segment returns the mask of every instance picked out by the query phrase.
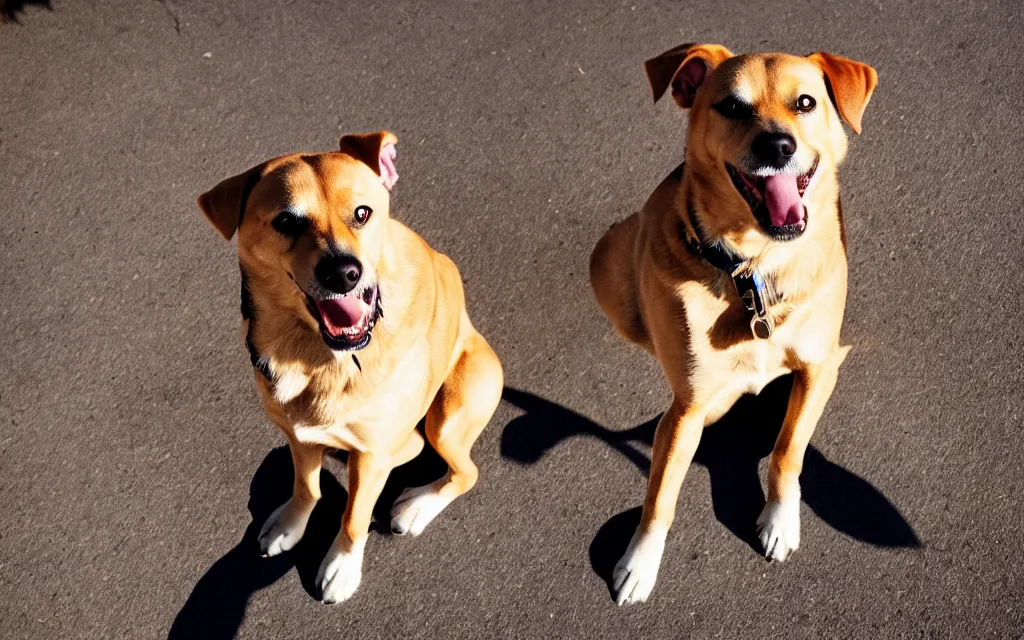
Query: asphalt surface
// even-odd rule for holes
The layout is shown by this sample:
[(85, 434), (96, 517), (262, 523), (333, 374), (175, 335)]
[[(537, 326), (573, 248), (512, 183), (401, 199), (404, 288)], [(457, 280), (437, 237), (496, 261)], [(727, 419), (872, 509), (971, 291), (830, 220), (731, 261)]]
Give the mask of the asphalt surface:
[[(0, 29), (0, 634), (14, 638), (773, 637), (1020, 637), (1024, 630), (1022, 418), (1022, 250), (1024, 49), (1020, 2), (564, 2), (366, 3), (234, 1), (55, 2), (50, 10), (31, 4)], [(655, 361), (618, 340), (594, 303), (585, 274), (589, 250), (609, 224), (635, 210), (682, 156), (685, 118), (668, 102), (653, 106), (640, 65), (644, 59), (686, 41), (720, 42), (736, 50), (830, 51), (872, 63), (881, 79), (842, 174), (852, 276), (843, 338), (853, 346), (804, 466), (803, 545), (786, 565), (768, 565), (749, 542), (764, 497), (758, 479), (785, 406), (785, 380), (708, 430), (685, 484), (656, 589), (647, 605), (619, 610), (604, 582), (639, 516), (653, 424), (669, 397)], [(342, 462), (332, 460), (308, 537), (295, 552), (270, 561), (258, 558), (253, 537), (264, 517), (290, 493), (290, 464), (282, 439), (263, 416), (238, 332), (236, 252), (204, 221), (193, 199), (216, 182), (281, 152), (334, 149), (340, 134), (383, 128), (400, 137), (393, 213), (454, 259), (465, 277), (470, 315), (504, 361), (508, 388), (503, 404), (474, 449), (482, 480), (415, 540), (372, 533), (361, 587), (352, 601), (329, 608), (316, 601), (312, 579), (344, 504)], [(429, 456), (396, 475), (388, 493), (440, 472)]]

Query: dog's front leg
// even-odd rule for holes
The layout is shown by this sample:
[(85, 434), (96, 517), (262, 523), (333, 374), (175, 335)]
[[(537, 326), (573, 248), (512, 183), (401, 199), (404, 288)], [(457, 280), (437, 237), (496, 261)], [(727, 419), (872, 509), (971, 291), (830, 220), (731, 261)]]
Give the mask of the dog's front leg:
[(677, 397), (659, 422), (655, 434), (651, 469), (641, 522), (633, 536), (625, 553), (613, 571), (613, 587), (618, 605), (645, 602), (655, 584), (668, 530), (674, 518), (676, 504), (683, 480), (699, 443), (704, 424), (704, 410), (685, 405)]
[(799, 480), (805, 452), (817, 423), (835, 386), (839, 367), (850, 347), (841, 347), (823, 362), (796, 372), (785, 420), (771, 455), (768, 476), (767, 502), (757, 521), (757, 531), (766, 557), (773, 561), (782, 561), (798, 548), (800, 540), (799, 504), (801, 494)]
[(392, 454), (377, 454), (353, 451), (348, 456), (349, 496), (343, 516), (341, 529), (321, 564), (316, 581), (320, 588), (323, 602), (329, 604), (341, 602), (351, 597), (360, 584), (362, 559), (372, 517), (372, 511), (392, 469), (411, 461), (422, 451), (424, 444), (423, 436), (413, 428), (407, 439)]
[(316, 582), (320, 586), (323, 603), (330, 604), (346, 600), (352, 596), (360, 583), (363, 554), (370, 526), (373, 508), (384, 486), (391, 469), (390, 458), (365, 452), (351, 451), (348, 458), (349, 496), (343, 516), (341, 529), (320, 566)]
[(258, 537), (258, 542), (262, 553), (268, 557), (277, 555), (294, 547), (304, 534), (310, 516), (321, 495), (319, 478), (322, 462), (324, 447), (319, 445), (302, 444), (289, 437), (289, 448), (292, 458), (294, 470), (293, 494), (291, 498), (275, 510), (265, 522)]

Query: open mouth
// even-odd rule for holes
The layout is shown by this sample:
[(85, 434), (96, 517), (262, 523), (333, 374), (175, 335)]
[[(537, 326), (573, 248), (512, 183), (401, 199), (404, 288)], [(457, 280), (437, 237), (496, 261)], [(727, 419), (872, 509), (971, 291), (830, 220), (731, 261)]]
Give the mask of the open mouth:
[(817, 169), (817, 160), (811, 169), (802, 175), (781, 174), (768, 176), (760, 176), (747, 174), (726, 163), (726, 167), (735, 187), (744, 198), (762, 229), (775, 240), (791, 240), (799, 236), (806, 230), (808, 214), (802, 198)]
[(371, 333), (380, 315), (380, 299), (378, 287), (375, 283), (344, 295), (318, 300), (306, 293), (307, 306), (310, 312), (318, 321), (322, 339), (329, 348), (338, 351), (360, 350), (368, 345), (372, 337)]

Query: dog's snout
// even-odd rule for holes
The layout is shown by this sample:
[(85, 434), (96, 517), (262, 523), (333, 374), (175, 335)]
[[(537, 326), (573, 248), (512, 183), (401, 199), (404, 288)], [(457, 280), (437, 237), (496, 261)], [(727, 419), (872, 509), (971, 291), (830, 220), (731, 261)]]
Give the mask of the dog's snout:
[(315, 269), (316, 278), (323, 287), (335, 293), (346, 294), (353, 290), (360, 280), (362, 273), (362, 266), (358, 259), (350, 255), (341, 255), (337, 256), (326, 256), (319, 261)]
[(774, 133), (766, 132), (757, 136), (752, 145), (752, 149), (756, 158), (765, 165), (774, 168), (781, 168), (787, 164), (795, 153), (797, 146), (795, 139), (791, 135), (783, 133)]

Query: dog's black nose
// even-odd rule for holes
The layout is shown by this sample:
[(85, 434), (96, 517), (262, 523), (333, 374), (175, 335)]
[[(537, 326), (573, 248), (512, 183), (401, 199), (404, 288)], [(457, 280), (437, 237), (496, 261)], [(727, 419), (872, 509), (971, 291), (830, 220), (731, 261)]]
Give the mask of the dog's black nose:
[(769, 133), (765, 132), (757, 136), (753, 142), (752, 147), (753, 153), (759, 161), (770, 167), (780, 168), (786, 165), (795, 153), (797, 147), (795, 139), (790, 134), (778, 133)]
[(362, 270), (360, 262), (353, 256), (347, 255), (325, 256), (320, 260), (315, 269), (316, 278), (322, 286), (335, 293), (346, 294), (353, 290), (361, 278)]

